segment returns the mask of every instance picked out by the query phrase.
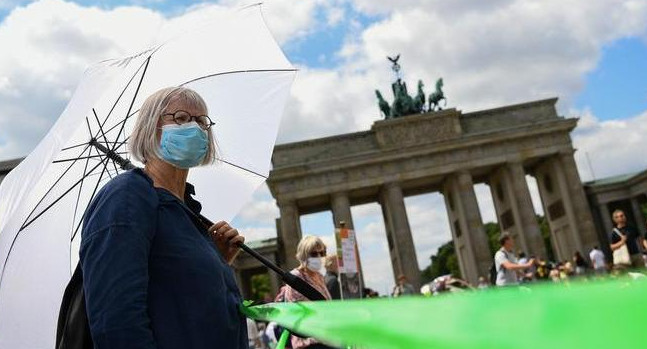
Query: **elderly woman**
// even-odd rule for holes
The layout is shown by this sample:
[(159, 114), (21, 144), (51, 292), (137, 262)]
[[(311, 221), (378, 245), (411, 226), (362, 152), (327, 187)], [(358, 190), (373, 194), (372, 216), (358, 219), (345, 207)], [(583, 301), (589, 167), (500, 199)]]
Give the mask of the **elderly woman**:
[(80, 260), (84, 277), (84, 290), (91, 333), (95, 348), (247, 348), (246, 318), (237, 311), (241, 298), (230, 265), (239, 251), (235, 245), (245, 239), (226, 222), (219, 222), (207, 229), (194, 223), (191, 211), (184, 202), (186, 179), (190, 168), (212, 163), (216, 155), (215, 143), (210, 129), (213, 124), (208, 116), (205, 101), (195, 92), (187, 88), (175, 87), (160, 90), (146, 99), (141, 108), (130, 142), (132, 157), (145, 164), (144, 168), (127, 172), (116, 177), (104, 186), (87, 209), (80, 250)]
[[(323, 275), (320, 272), (323, 264), (323, 260), (326, 256), (326, 246), (320, 238), (313, 236), (306, 236), (298, 243), (296, 257), (300, 265), (291, 271), (291, 273), (303, 279), (323, 295), (328, 300), (332, 299), (327, 289)], [(311, 349), (320, 348), (331, 348), (318, 342), (313, 338), (304, 338), (296, 336), (291, 336), (291, 340), (292, 348), (296, 349), (307, 348)], [(282, 289), (277, 298), (284, 301), (291, 302), (307, 301), (308, 299), (300, 293), (289, 286), (285, 285)]]

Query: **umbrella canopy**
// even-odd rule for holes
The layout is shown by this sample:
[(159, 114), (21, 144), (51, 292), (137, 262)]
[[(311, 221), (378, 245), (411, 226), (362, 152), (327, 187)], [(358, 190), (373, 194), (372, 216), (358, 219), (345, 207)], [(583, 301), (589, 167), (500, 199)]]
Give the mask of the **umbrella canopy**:
[(78, 247), (83, 216), (86, 207), (99, 189), (121, 171), (118, 164), (92, 144), (97, 143), (127, 158), (128, 141), (139, 107), (147, 96), (164, 87), (185, 86), (198, 92), (206, 101), (210, 116), (216, 123), (212, 130), (219, 147), (220, 158), (215, 165), (193, 169), (188, 180), (193, 183), (206, 215), (215, 219), (231, 220), (269, 173), (271, 155), (283, 109), (295, 72), (264, 24), (259, 6), (251, 6), (222, 16), (206, 23), (192, 24), (191, 30), (169, 41), (129, 57), (105, 61), (89, 68), (60, 118), (34, 151), (4, 179), (0, 186), (0, 348), (44, 348), (53, 346), (58, 312), (64, 288), (78, 259)]

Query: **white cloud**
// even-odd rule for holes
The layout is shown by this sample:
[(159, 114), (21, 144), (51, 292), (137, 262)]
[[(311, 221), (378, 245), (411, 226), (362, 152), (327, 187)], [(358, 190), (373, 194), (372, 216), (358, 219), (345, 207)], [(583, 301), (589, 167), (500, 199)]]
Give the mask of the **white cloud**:
[[(61, 112), (85, 69), (97, 61), (121, 56), (142, 50), (157, 42), (173, 36), (185, 27), (207, 19), (226, 9), (223, 5), (202, 4), (191, 7), (171, 17), (166, 17), (159, 12), (136, 6), (119, 7), (109, 10), (93, 7), (87, 7), (61, 0), (39, 0), (22, 7), (14, 8), (0, 24), (0, 45), (4, 48), (0, 60), (0, 159), (14, 158), (27, 155), (47, 131)], [(263, 10), (268, 23), (281, 43), (307, 35), (315, 22), (315, 11), (320, 5), (318, 1), (310, 0), (298, 1), (276, 0), (265, 4)], [(245, 1), (228, 1), (229, 5), (241, 5)]]
[(236, 227), (241, 235), (245, 236), (245, 241), (249, 242), (250, 241), (254, 241), (263, 240), (271, 238), (276, 238), (276, 232), (275, 228), (271, 227), (256, 227), (236, 226)]
[[(647, 110), (642, 113), (631, 118), (620, 120), (601, 121), (588, 111), (584, 111), (580, 122), (582, 126), (573, 133), (573, 144), (577, 150), (575, 157), (582, 180), (587, 181), (594, 179), (594, 174), (596, 179), (622, 174), (641, 171), (647, 168), (647, 159), (644, 155), (644, 149), (647, 149)], [(586, 157), (587, 153), (591, 163), (590, 167)]]
[[(152, 30), (162, 19), (158, 14), (141, 8), (119, 8), (112, 11), (103, 11), (96, 8), (87, 8), (57, 0), (42, 0), (14, 10), (5, 19), (0, 26), (0, 45), (5, 48), (0, 58), (0, 80), (2, 84), (0, 91), (0, 141), (0, 158), (25, 156), (44, 135), (65, 105), (85, 68), (96, 61), (125, 54), (140, 49), (150, 42)], [(135, 36), (130, 29), (137, 25), (141, 28)]]
[(401, 1), (396, 4), (390, 1), (356, 1), (357, 8), (384, 13), (384, 19), (349, 37), (346, 44), (339, 52), (345, 63), (334, 70), (302, 70), (294, 87), (293, 98), (288, 106), (279, 138), (280, 143), (366, 129), (379, 117), (373, 90), (377, 88), (387, 92), (392, 75), (385, 57), (400, 52), (405, 81), (411, 86), (420, 78), (426, 82), (428, 94), (438, 76), (444, 78), (449, 105), (464, 110), (475, 110), (548, 97), (559, 96), (561, 108), (569, 108), (574, 97), (584, 87), (586, 74), (595, 68), (604, 46), (620, 38), (645, 35), (647, 23), (647, 3), (639, 1), (520, 1), (504, 0), (491, 2), (473, 1)]
[(279, 210), (269, 191), (269, 189), (266, 184), (262, 184), (255, 192), (253, 198), (239, 213), (235, 219), (236, 221), (241, 220), (247, 222), (254, 222), (258, 224), (269, 226), (274, 226), (275, 219), (279, 217)]

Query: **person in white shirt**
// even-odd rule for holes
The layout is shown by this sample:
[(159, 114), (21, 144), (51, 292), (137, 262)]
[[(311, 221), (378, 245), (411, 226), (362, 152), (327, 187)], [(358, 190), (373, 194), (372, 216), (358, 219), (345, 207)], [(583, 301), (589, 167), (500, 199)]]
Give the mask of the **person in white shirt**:
[(600, 275), (606, 273), (606, 265), (604, 253), (597, 247), (599, 246), (595, 246), (590, 252), (589, 255), (591, 262), (592, 260), (594, 270), (596, 274)]
[(247, 325), (248, 339), (249, 348), (252, 349), (261, 349), (262, 347), (261, 340), (260, 342), (260, 337), (257, 326), (254, 320), (250, 319), (251, 318), (246, 318)]
[(496, 286), (503, 286), (518, 285), (518, 273), (530, 267), (534, 264), (534, 258), (523, 264), (518, 263), (513, 251), (514, 247), (514, 241), (510, 235), (504, 232), (499, 240), (501, 247), (495, 254), (494, 261), (497, 274), (496, 281)]

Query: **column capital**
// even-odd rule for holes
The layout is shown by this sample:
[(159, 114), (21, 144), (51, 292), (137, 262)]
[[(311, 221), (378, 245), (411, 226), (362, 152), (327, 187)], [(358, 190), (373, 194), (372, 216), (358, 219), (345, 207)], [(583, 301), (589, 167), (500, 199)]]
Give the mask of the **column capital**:
[(400, 182), (396, 181), (389, 181), (382, 184), (382, 186), (383, 188), (388, 189), (397, 188), (395, 187), (400, 188)]
[(280, 209), (281, 208), (298, 208), (298, 206), (296, 202), (296, 200), (286, 199), (277, 199), (276, 202)]
[(331, 199), (339, 198), (342, 197), (346, 197), (346, 199), (349, 195), (347, 191), (335, 191), (337, 192), (332, 192), (330, 195)]
[(519, 166), (523, 167), (523, 165), (524, 159), (520, 158), (514, 158), (516, 159), (511, 159), (507, 161), (506, 162), (507, 167)]
[(557, 155), (560, 157), (574, 156), (576, 149), (572, 148), (568, 149), (563, 149), (558, 152)]

